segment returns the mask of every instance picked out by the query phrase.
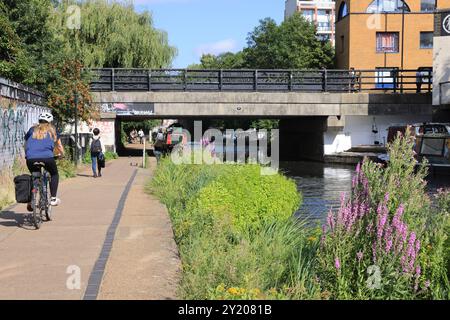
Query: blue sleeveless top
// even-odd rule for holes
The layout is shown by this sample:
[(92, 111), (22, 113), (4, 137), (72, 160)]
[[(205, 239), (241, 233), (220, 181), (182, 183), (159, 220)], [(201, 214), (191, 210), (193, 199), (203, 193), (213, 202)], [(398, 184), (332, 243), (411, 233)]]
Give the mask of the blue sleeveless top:
[[(44, 139), (40, 140), (33, 138), (34, 127), (31, 127), (25, 136), (26, 146), (25, 151), (26, 159), (47, 159), (52, 158), (53, 160), (54, 155), (54, 151), (55, 143), (51, 136), (49, 132)], [(59, 134), (57, 138), (59, 140)]]

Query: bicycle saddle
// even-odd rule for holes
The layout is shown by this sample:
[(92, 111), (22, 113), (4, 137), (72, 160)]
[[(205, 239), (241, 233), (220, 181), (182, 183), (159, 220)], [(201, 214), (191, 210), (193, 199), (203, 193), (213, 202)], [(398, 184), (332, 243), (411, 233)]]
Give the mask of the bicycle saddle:
[(34, 162), (33, 165), (39, 167), (44, 167), (45, 165), (45, 163), (41, 162)]

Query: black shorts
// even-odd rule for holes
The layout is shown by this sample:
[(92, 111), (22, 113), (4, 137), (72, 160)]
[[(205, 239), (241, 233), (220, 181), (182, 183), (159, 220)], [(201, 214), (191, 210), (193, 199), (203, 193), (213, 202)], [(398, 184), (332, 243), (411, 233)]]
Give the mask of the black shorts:
[(56, 162), (54, 158), (48, 158), (44, 159), (27, 159), (26, 163), (28, 168), (30, 172), (40, 172), (40, 167), (34, 165), (34, 163), (39, 162), (41, 162), (45, 164), (44, 168), (52, 176), (58, 175), (58, 171)]

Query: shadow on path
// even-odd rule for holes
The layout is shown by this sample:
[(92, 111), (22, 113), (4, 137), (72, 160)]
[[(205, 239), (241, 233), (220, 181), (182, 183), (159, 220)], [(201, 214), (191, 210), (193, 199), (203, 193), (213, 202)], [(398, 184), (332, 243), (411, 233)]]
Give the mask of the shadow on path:
[(0, 226), (9, 227), (17, 227), (25, 229), (35, 229), (33, 223), (31, 222), (29, 213), (18, 213), (11, 211), (1, 211), (0, 214)]

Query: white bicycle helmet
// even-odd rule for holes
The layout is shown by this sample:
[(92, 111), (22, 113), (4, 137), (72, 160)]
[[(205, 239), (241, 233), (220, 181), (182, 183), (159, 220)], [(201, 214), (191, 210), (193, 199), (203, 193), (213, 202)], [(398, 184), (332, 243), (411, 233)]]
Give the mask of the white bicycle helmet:
[(48, 112), (43, 112), (45, 113), (40, 114), (38, 120), (40, 121), (44, 121), (50, 123), (53, 121), (53, 116), (52, 114)]

